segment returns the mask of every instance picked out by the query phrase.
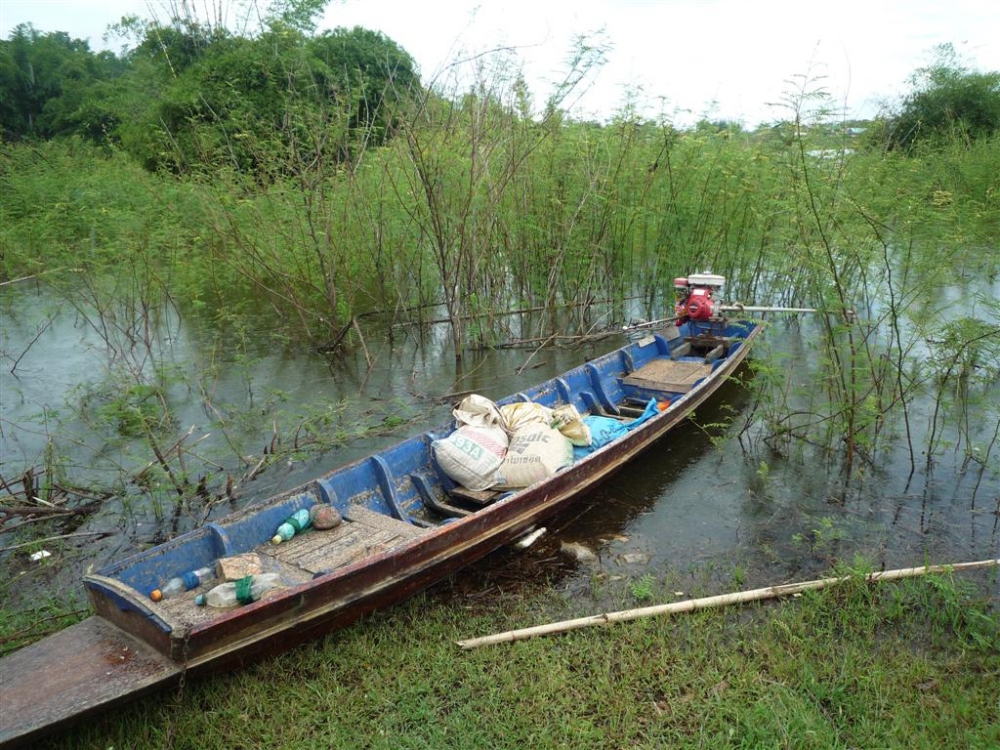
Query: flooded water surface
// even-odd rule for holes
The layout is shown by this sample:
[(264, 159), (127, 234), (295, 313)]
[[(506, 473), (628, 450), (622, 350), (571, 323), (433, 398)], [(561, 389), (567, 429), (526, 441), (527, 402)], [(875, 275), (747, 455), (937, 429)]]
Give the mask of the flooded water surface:
[[(597, 340), (582, 348), (507, 349), (473, 353), (457, 364), (444, 326), (396, 329), (391, 337), (372, 333), (350, 355), (330, 360), (292, 342), (276, 340), (266, 325), (234, 329), (187, 321), (168, 308), (157, 315), (155, 335), (129, 326), (101, 327), (86, 312), (40, 287), (4, 289), (2, 331), (2, 474), (7, 502), (22, 489), (25, 472), (34, 472), (38, 492), (50, 485), (75, 488), (74, 507), (96, 501), (97, 508), (35, 534), (11, 515), (0, 529), (0, 559), (28, 584), (79, 590), (78, 576), (112, 558), (162, 540), (448, 420), (452, 402), (466, 391), (500, 398), (625, 343), (623, 335)], [(763, 448), (749, 388), (730, 382), (697, 415), (547, 526), (548, 533), (527, 551), (499, 553), (508, 569), (528, 576), (547, 571), (569, 592), (591, 590), (596, 577), (692, 584), (693, 571), (713, 571), (717, 589), (799, 580), (859, 556), (877, 569), (1000, 557), (1000, 482), (995, 449), (978, 463), (964, 449), (940, 450), (930, 461), (921, 453), (936, 404), (931, 400), (911, 404), (911, 440), (917, 448), (915, 460), (902, 436), (855, 465), (847, 478), (837, 452), (806, 445), (782, 453)], [(158, 399), (168, 404), (173, 423), (157, 433), (157, 448), (179, 452), (193, 483), (205, 477), (207, 492), (197, 501), (183, 501), (158, 471), (149, 440), (128, 427), (129, 415), (153, 409)], [(753, 357), (782, 357), (798, 381), (809, 384), (809, 324), (774, 320)], [(996, 439), (995, 413), (970, 431), (984, 446)], [(270, 454), (281, 457), (255, 474), (251, 469)], [(591, 550), (594, 558), (576, 559), (566, 550)], [(238, 492), (225, 497), (226, 477), (236, 481)], [(53, 554), (36, 563), (28, 555), (43, 549)], [(164, 384), (159, 393), (142, 390), (148, 381)], [(495, 557), (472, 570), (473, 575), (495, 565)]]

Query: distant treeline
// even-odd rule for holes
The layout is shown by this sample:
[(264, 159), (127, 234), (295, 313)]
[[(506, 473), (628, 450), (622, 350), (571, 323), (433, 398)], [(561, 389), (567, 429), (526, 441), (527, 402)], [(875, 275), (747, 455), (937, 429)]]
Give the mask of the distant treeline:
[[(286, 0), (247, 33), (181, 16), (162, 24), (127, 17), (114, 31), (133, 42), (119, 53), (91, 51), (86, 42), (21, 25), (0, 46), (0, 192), (0, 281), (63, 268), (117, 268), (136, 263), (174, 298), (229, 311), (266, 299), (292, 336), (324, 348), (340, 346), (358, 316), (388, 311), (394, 320), (434, 306), (446, 310), (458, 356), (471, 343), (490, 346), (507, 335), (500, 315), (514, 308), (573, 306), (589, 315), (626, 316), (623, 299), (640, 297), (644, 315), (661, 313), (671, 277), (702, 265), (729, 277), (732, 297), (845, 308), (871, 297), (870, 264), (917, 241), (960, 252), (994, 243), (1000, 191), (1000, 74), (969, 71), (946, 45), (933, 65), (914, 72), (911, 90), (897, 110), (866, 124), (839, 120), (818, 80), (792, 80), (774, 122), (748, 133), (738, 123), (705, 121), (681, 130), (668, 118), (640, 118), (627, 103), (606, 123), (575, 120), (569, 113), (574, 94), (602, 64), (603, 50), (582, 40), (568, 58), (562, 81), (537, 107), (515, 61), (500, 51), (456, 61), (425, 82), (408, 52), (380, 33), (358, 28), (317, 33), (313, 22), (326, 0)], [(581, 316), (577, 328), (590, 331), (596, 320)]]
[[(0, 119), (4, 141), (43, 140), (76, 135), (94, 143), (122, 149), (150, 170), (165, 169), (176, 172), (225, 167), (266, 176), (274, 167), (275, 157), (290, 149), (326, 152), (348, 158), (357, 142), (378, 146), (390, 134), (397, 100), (423, 95), (413, 58), (385, 35), (360, 28), (336, 30), (315, 34), (271, 17), (254, 36), (236, 35), (227, 29), (178, 18), (167, 26), (131, 20), (117, 30), (136, 39), (135, 45), (118, 55), (108, 51), (92, 52), (87, 43), (61, 32), (43, 33), (26, 24), (17, 27), (6, 41), (0, 41)], [(322, 145), (312, 138), (317, 125), (323, 125)]]
[[(90, 50), (88, 43), (61, 32), (43, 32), (26, 23), (15, 28), (7, 40), (0, 40), (0, 134), (5, 142), (76, 135), (94, 143), (123, 149), (147, 169), (183, 172), (221, 168), (236, 169), (266, 181), (277, 170), (295, 170), (295, 161), (332, 156), (346, 163), (364, 147), (382, 144), (396, 132), (402, 119), (420, 115), (412, 104), (440, 94), (461, 96), (464, 92), (422, 84), (415, 61), (404, 49), (383, 34), (358, 27), (316, 33), (314, 22), (328, 0), (288, 0), (241, 32), (182, 13), (163, 23), (127, 17), (109, 30), (126, 42), (119, 53)], [(881, 148), (910, 150), (921, 143), (959, 136), (970, 141), (995, 134), (1000, 127), (1000, 72), (974, 72), (963, 65), (950, 45), (939, 46), (935, 63), (912, 74), (910, 94), (874, 123), (865, 123), (866, 141)], [(697, 127), (741, 131), (739, 123), (703, 121)]]

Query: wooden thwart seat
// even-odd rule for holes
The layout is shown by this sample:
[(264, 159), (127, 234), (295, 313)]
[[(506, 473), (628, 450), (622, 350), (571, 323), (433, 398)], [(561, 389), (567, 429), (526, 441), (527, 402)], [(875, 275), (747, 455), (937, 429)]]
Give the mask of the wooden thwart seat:
[(670, 354), (671, 359), (679, 359), (680, 357), (690, 355), (693, 346), (689, 340), (673, 349)]
[(705, 355), (704, 360), (705, 363), (711, 363), (723, 356), (726, 352), (726, 348), (725, 344), (719, 344), (712, 349)]
[(652, 390), (682, 393), (690, 391), (698, 380), (708, 376), (711, 372), (712, 366), (703, 362), (681, 361), (658, 359), (650, 362), (624, 378), (623, 383), (629, 385)]
[(456, 486), (449, 491), (449, 495), (455, 498), (460, 499), (481, 507), (488, 505), (500, 497), (505, 491), (489, 490), (473, 490), (460, 486)]
[(348, 521), (361, 524), (379, 530), (389, 531), (401, 537), (412, 538), (418, 537), (427, 533), (427, 529), (376, 512), (359, 505), (351, 505), (344, 515)]

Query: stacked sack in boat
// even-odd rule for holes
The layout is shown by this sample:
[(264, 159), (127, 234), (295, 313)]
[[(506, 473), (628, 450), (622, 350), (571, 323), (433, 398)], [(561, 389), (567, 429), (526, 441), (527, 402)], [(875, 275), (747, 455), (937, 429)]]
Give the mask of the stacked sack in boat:
[(506, 456), (498, 470), (499, 478), (495, 487), (499, 489), (514, 489), (528, 486), (555, 474), (558, 470), (573, 463), (572, 443), (561, 432), (551, 426), (553, 409), (530, 401), (501, 405), (500, 410), (511, 438)]
[(457, 483), (471, 490), (486, 490), (494, 486), (498, 480), (498, 470), (508, 450), (509, 438), (501, 413), (495, 403), (483, 396), (473, 394), (465, 398), (452, 412), (458, 428), (446, 437), (432, 442), (432, 451), (442, 471)]
[(442, 471), (457, 483), (471, 490), (514, 489), (525, 487), (553, 475), (561, 469), (572, 464), (574, 446), (588, 446), (591, 441), (590, 432), (576, 408), (569, 404), (551, 408), (533, 402), (521, 402), (499, 406), (485, 397), (474, 394), (465, 398), (453, 412), (458, 428), (447, 437), (432, 443), (432, 449)]

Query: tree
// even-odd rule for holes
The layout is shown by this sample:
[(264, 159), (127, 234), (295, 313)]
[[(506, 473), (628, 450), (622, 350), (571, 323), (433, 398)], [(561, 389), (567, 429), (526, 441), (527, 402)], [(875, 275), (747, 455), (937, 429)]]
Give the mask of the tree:
[(317, 17), (321, 15), (330, 0), (272, 0), (269, 6), (269, 22), (278, 24), (304, 32), (311, 32), (315, 30)]
[(326, 95), (341, 103), (344, 110), (351, 113), (350, 127), (356, 134), (361, 133), (365, 140), (376, 145), (383, 144), (394, 128), (389, 112), (397, 108), (397, 104), (420, 92), (420, 83), (414, 59), (393, 41), (380, 32), (355, 27), (350, 30), (339, 28), (309, 40), (308, 50), (317, 84), (322, 86)]
[(37, 30), (30, 24), (21, 24), (14, 29), (8, 41), (0, 41), (0, 119), (4, 139), (39, 138), (46, 139), (59, 135), (70, 134), (84, 129), (82, 112), (89, 89), (98, 82), (112, 78), (121, 72), (121, 62), (111, 53), (93, 54), (86, 41), (72, 38), (64, 32), (45, 33)]
[(145, 97), (124, 96), (136, 104), (129, 122), (123, 125), (122, 140), (130, 152), (150, 167), (179, 171), (228, 167), (267, 183), (277, 174), (298, 173), (301, 163), (334, 154), (343, 162), (365, 145), (380, 145), (394, 129), (386, 106), (420, 89), (414, 59), (385, 35), (359, 28), (327, 32), (315, 37), (274, 17), (256, 37), (237, 36), (220, 27), (207, 28), (183, 19), (166, 28), (153, 24), (144, 28), (144, 37), (130, 56), (132, 67), (128, 89)]
[(876, 131), (875, 137), (885, 148), (909, 151), (923, 143), (933, 144), (955, 138), (970, 142), (996, 134), (1000, 129), (1000, 72), (979, 73), (973, 71), (961, 64), (952, 44), (935, 47), (936, 60), (929, 66), (918, 69), (910, 79), (911, 91), (903, 100), (900, 110), (886, 119), (881, 130)]

